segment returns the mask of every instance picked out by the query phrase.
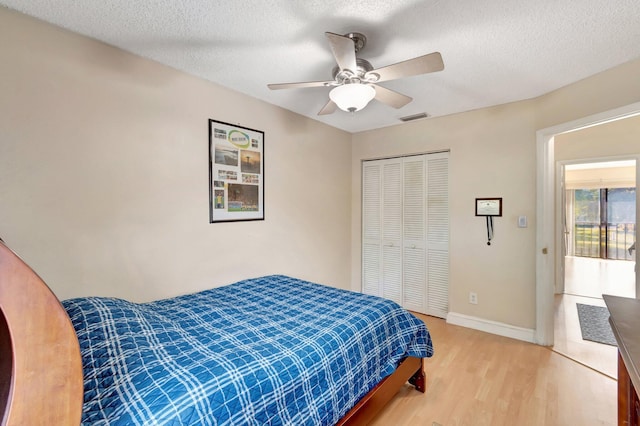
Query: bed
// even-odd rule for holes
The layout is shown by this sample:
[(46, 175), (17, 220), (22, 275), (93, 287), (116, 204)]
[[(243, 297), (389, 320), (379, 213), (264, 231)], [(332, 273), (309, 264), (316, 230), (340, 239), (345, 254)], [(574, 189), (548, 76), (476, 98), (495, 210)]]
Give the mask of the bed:
[(370, 420), (407, 381), (424, 393), (423, 359), (433, 354), (431, 338), (423, 322), (390, 301), (279, 275), (251, 279), (190, 295), (141, 304), (113, 298), (80, 298), (60, 302), (36, 274), (4, 245), (0, 243), (0, 305), (3, 314), (0, 323), (0, 403), (4, 424), (285, 424), (304, 425), (363, 424)]

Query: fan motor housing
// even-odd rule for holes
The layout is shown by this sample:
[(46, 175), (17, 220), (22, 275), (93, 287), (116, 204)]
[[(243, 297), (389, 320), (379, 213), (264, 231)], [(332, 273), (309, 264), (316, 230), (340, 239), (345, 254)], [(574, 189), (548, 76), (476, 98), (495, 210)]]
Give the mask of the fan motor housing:
[(373, 66), (366, 60), (361, 58), (356, 58), (356, 63), (357, 69), (353, 71), (356, 73), (352, 74), (349, 70), (343, 70), (342, 72), (337, 64), (332, 71), (332, 78), (340, 83), (349, 82), (353, 82), (353, 80), (365, 81), (365, 74), (370, 71), (373, 70)]
[(343, 35), (349, 38), (353, 41), (354, 45), (355, 52), (357, 53), (361, 50), (366, 46), (367, 39), (365, 35), (361, 33), (357, 32), (353, 32), (349, 33)]

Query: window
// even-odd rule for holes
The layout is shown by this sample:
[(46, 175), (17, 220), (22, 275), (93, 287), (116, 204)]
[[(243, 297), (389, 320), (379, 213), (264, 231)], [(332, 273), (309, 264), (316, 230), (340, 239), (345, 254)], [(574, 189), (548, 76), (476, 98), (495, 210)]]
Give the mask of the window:
[(636, 193), (635, 188), (604, 188), (600, 189), (577, 189), (568, 191), (573, 200), (573, 218), (574, 222), (573, 237), (573, 256), (594, 257), (609, 259), (634, 260), (630, 249), (635, 241), (635, 227), (636, 217), (635, 212), (636, 200)]

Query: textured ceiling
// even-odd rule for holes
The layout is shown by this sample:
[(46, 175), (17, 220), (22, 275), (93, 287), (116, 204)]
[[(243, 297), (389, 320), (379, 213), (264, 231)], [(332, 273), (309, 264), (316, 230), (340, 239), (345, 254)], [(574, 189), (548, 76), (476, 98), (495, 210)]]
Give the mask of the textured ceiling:
[[(431, 116), (445, 115), (535, 97), (620, 64), (640, 57), (640, 0), (461, 0), (457, 1), (433, 0), (318, 1), (268, 0), (208, 0), (0, 0), (0, 4), (73, 31), (102, 41), (347, 131), (355, 132), (397, 124), (400, 117), (426, 112)], [(357, 31), (367, 35), (368, 44), (360, 54), (376, 68), (436, 51), (441, 52), (446, 67), (441, 72), (386, 82), (381, 85), (413, 97), (413, 102), (397, 110), (373, 100), (363, 111), (352, 114), (338, 111), (331, 115), (319, 117), (316, 113), (327, 103), (329, 87), (270, 91), (266, 84), (306, 81), (329, 80), (335, 64), (324, 31), (342, 34)]]

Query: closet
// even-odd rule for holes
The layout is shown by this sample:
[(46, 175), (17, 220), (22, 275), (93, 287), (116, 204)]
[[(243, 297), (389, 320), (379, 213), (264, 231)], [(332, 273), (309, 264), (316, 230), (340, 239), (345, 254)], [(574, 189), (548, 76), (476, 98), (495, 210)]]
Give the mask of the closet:
[(448, 310), (449, 262), (449, 175), (448, 171), (449, 152), (375, 160), (362, 162), (362, 289), (363, 293), (385, 297), (412, 311), (445, 318)]

